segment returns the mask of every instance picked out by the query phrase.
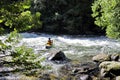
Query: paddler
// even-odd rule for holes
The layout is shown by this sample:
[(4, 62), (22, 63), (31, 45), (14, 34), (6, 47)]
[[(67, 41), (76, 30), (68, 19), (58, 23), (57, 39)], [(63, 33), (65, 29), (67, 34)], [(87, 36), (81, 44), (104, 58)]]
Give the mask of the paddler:
[(46, 45), (46, 49), (47, 49), (51, 48), (53, 44), (53, 40), (50, 39), (52, 38), (48, 38), (48, 41)]

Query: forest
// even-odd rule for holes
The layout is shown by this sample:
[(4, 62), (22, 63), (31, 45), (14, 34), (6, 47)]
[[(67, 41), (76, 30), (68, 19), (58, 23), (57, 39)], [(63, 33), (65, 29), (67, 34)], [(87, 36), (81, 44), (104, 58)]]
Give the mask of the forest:
[(27, 31), (44, 32), (56, 34), (79, 34), (84, 35), (82, 34), (89, 35), (96, 35), (94, 34), (101, 35), (105, 35), (110, 38), (118, 38), (120, 37), (119, 28), (119, 7), (120, 3), (119, 0), (101, 0), (70, 0), (72, 1), (66, 0), (42, 0), (24, 0), (26, 1), (20, 0), (7, 0), (7, 4), (5, 0), (1, 1), (0, 2), (0, 26), (0, 33), (10, 32), (14, 30), (15, 29), (21, 32)]
[[(114, 40), (120, 39), (120, 0), (1, 0), (0, 3), (0, 36), (5, 36), (3, 35), (9, 34), (10, 35), (5, 38), (5, 40), (0, 40), (0, 61), (0, 67), (3, 66), (12, 67), (15, 69), (10, 72), (22, 72), (27, 75), (34, 75), (39, 74), (42, 70), (46, 69), (50, 69), (50, 67), (48, 66), (42, 66), (40, 63), (46, 59), (43, 58), (38, 60), (38, 56), (42, 56), (40, 54), (38, 55), (35, 54), (33, 49), (23, 44), (19, 46), (18, 47), (20, 41), (22, 37), (19, 33), (30, 32), (43, 33), (59, 35), (59, 34), (66, 35), (87, 35), (104, 36), (108, 38), (109, 39), (116, 39)], [(0, 76), (1, 74), (2, 73), (8, 73), (6, 72), (0, 72)], [(1, 56), (1, 55), (5, 55), (3, 56)]]
[(45, 0), (2, 0), (4, 1), (0, 1), (0, 33), (10, 32), (14, 30), (15, 29), (20, 32), (28, 31), (43, 32), (57, 34), (69, 34), (94, 35), (105, 35), (110, 38), (119, 38), (120, 36), (120, 21), (119, 23), (120, 17), (120, 9), (119, 11), (120, 4), (120, 0), (70, 0)]

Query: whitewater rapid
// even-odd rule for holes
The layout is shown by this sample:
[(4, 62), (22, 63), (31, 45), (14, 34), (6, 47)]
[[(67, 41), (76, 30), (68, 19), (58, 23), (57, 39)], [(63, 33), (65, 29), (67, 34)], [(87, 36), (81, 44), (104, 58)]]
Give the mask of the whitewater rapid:
[[(104, 36), (90, 36), (76, 35), (78, 36), (72, 35), (56, 35), (41, 33), (29, 33), (25, 32), (27, 33), (20, 33), (22, 37), (22, 39), (19, 44), (20, 45), (24, 44), (25, 45), (31, 48), (33, 48), (33, 49), (35, 53), (35, 54), (39, 54), (42, 55), (37, 57), (39, 58), (43, 57), (44, 59), (50, 51), (53, 50), (60, 50), (64, 52), (67, 57), (68, 58), (72, 60), (70, 61), (77, 62), (84, 62), (93, 60), (91, 58), (95, 55), (102, 53), (111, 54), (116, 53), (120, 53), (120, 41), (118, 40), (110, 39)], [(49, 61), (44, 61), (41, 63), (39, 63), (46, 66), (47, 65), (52, 66), (52, 69), (47, 71), (48, 72), (53, 72), (58, 75), (59, 75), (59, 71), (60, 67), (64, 65), (65, 64), (55, 64)], [(49, 38), (51, 38), (53, 41), (53, 47), (50, 49), (46, 49), (45, 46), (48, 39)], [(5, 40), (5, 37), (8, 35), (3, 35), (5, 36), (0, 36), (0, 40)], [(45, 70), (44, 72), (46, 72)]]
[[(52, 49), (60, 50), (64, 52), (67, 57), (69, 57), (69, 58), (74, 60), (75, 59), (83, 59), (83, 57), (86, 57), (87, 60), (87, 57), (97, 55), (95, 54), (104, 53), (108, 54), (115, 53), (120, 53), (120, 41), (118, 40), (110, 39), (104, 36), (90, 36), (76, 35), (78, 36), (72, 35), (56, 35), (41, 33), (29, 33), (25, 32), (27, 33), (20, 33), (22, 36), (21, 44), (27, 45), (29, 47), (33, 48), (33, 50), (34, 50), (36, 54), (41, 53), (43, 54), (49, 51), (50, 50), (45, 49), (46, 41), (47, 43), (48, 38), (51, 38), (53, 41), (53, 47)], [(6, 37), (4, 36), (0, 36), (0, 40), (2, 40)]]
[(45, 53), (46, 49), (45, 50), (45, 45), (49, 37), (53, 40), (54, 45), (53, 48), (56, 49), (61, 50), (71, 59), (79, 59), (85, 56), (90, 56), (95, 55), (101, 53), (111, 54), (112, 53), (120, 53), (120, 41), (116, 40), (110, 39), (104, 36), (85, 36), (77, 35), (79, 36), (67, 35), (53, 35), (41, 33), (22, 33), (20, 34), (24, 37), (23, 38), (21, 42), (32, 48), (33, 48), (36, 53), (43, 53), (41, 52)]

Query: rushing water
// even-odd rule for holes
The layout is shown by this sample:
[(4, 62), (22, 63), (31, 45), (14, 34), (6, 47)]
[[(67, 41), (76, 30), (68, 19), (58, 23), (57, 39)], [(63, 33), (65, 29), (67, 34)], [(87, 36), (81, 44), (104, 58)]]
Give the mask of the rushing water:
[(52, 35), (40, 33), (39, 34), (35, 33), (21, 33), (21, 34), (23, 37), (22, 42), (26, 43), (27, 46), (32, 47), (35, 51), (37, 53), (46, 53), (44, 52), (48, 50), (45, 49), (45, 45), (49, 37), (52, 38), (54, 44), (53, 48), (56, 49), (61, 50), (65, 53), (67, 57), (73, 60), (83, 59), (83, 57), (87, 57), (95, 55), (101, 53), (105, 53), (109, 54), (114, 53), (119, 53), (120, 51), (120, 41), (115, 40), (107, 38), (104, 36), (85, 36), (77, 35), (79, 36), (65, 35)]
[[(53, 35), (42, 33), (21, 33), (21, 34), (23, 37), (21, 41), (21, 45), (22, 43), (28, 46), (29, 47), (33, 48), (36, 54), (42, 54), (44, 58), (46, 56), (48, 52), (55, 49), (55, 50), (59, 50), (63, 51), (68, 58), (74, 61), (87, 61), (91, 60), (91, 57), (97, 54), (102, 53), (110, 54), (115, 53), (120, 53), (120, 41), (116, 40), (110, 39), (104, 36), (90, 36), (76, 35), (78, 36), (72, 35)], [(45, 45), (49, 37), (53, 40), (53, 44), (54, 44), (53, 48), (49, 49), (45, 49)], [(54, 72), (57, 74), (57, 68), (58, 70), (61, 65), (62, 67), (62, 64), (56, 65), (58, 64), (54, 64), (50, 62), (49, 62), (53, 67)], [(0, 36), (0, 40), (4, 40), (5, 36)]]
[[(67, 57), (73, 60), (83, 60), (83, 58), (90, 59), (88, 58), (87, 57), (95, 55), (101, 53), (105, 53), (109, 54), (114, 53), (120, 53), (120, 41), (116, 40), (110, 39), (104, 36), (88, 36), (76, 35), (78, 36), (72, 35), (53, 35), (42, 33), (21, 33), (21, 34), (23, 38), (21, 41), (21, 43), (23, 43), (27, 45), (29, 47), (33, 48), (36, 54), (39, 53), (44, 54), (49, 51), (51, 50), (51, 49), (49, 50), (45, 49), (45, 45), (49, 37), (53, 40), (53, 43), (54, 45), (52, 49), (53, 49), (60, 50), (64, 52)], [(0, 36), (0, 39), (4, 39), (5, 36)]]

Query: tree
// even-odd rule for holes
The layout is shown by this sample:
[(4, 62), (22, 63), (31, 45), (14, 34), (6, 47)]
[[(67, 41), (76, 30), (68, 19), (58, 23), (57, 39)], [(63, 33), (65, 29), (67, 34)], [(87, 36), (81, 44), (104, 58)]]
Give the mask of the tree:
[(92, 6), (93, 15), (92, 13), (92, 15), (95, 19), (95, 24), (99, 26), (104, 29), (106, 29), (106, 35), (110, 38), (120, 38), (120, 0), (95, 0)]
[(95, 33), (99, 30), (101, 29), (96, 28), (96, 26), (94, 24), (94, 20), (91, 15), (92, 14), (91, 7), (92, 0), (34, 0), (34, 4), (33, 6), (35, 11), (37, 11), (41, 12), (42, 16), (41, 14), (41, 20), (43, 23), (43, 30), (47, 32), (60, 33), (79, 34), (84, 34)]
[(33, 13), (30, 11), (31, 5), (31, 0), (4, 0), (0, 1), (0, 30), (9, 29), (14, 30), (15, 27), (18, 31), (24, 31), (32, 28), (37, 29), (35, 28), (40, 28), (42, 23), (41, 22), (39, 19), (41, 14), (38, 12)]

